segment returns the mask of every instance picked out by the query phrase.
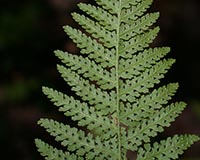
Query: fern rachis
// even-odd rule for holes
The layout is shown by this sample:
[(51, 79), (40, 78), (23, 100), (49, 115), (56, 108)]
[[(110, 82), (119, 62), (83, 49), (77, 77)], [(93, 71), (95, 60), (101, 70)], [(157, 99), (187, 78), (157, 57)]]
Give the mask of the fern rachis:
[(164, 128), (169, 126), (184, 109), (187, 105), (183, 102), (169, 103), (178, 88), (178, 83), (172, 83), (159, 87), (157, 85), (176, 60), (163, 58), (170, 52), (170, 47), (158, 47), (152, 48), (149, 46), (156, 37), (159, 31), (159, 27), (152, 27), (158, 18), (160, 13), (145, 13), (154, 0), (95, 0), (98, 6), (81, 3), (78, 6), (85, 14), (72, 13), (74, 19), (86, 32), (67, 26), (63, 27), (67, 34), (80, 49), (80, 55), (75, 55), (67, 52), (55, 51), (55, 55), (61, 60), (64, 65), (58, 65), (57, 68), (63, 78), (80, 99), (76, 99), (58, 91), (47, 87), (43, 87), (43, 92), (65, 116), (70, 117), (73, 121), (77, 121), (79, 126), (87, 128), (89, 133), (71, 126), (53, 120), (45, 119), (40, 119), (38, 124), (44, 128), (58, 141), (66, 148), (66, 152), (57, 149), (36, 138), (36, 144), (40, 153), (46, 160), (83, 159), (108, 159), (119, 160), (126, 159), (126, 154), (128, 150), (137, 152), (137, 160), (152, 160), (156, 159), (163, 160), (177, 159), (180, 154), (200, 138), (195, 135), (175, 135), (159, 142), (152, 143), (151, 138), (155, 137), (158, 133), (163, 132)]

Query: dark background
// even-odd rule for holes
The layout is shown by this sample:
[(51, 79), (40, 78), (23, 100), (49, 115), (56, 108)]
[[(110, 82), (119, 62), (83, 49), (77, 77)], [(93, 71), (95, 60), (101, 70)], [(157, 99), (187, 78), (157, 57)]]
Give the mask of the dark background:
[[(43, 129), (36, 125), (37, 121), (40, 117), (50, 117), (56, 119), (63, 119), (62, 114), (57, 111), (41, 92), (41, 86), (45, 85), (55, 88), (65, 90), (66, 87), (56, 70), (56, 65), (59, 61), (54, 56), (53, 51), (57, 49), (69, 50), (76, 53), (76, 48), (68, 38), (63, 31), (62, 26), (66, 24), (74, 24), (70, 16), (71, 12), (77, 10), (76, 3), (82, 0), (23, 0), (19, 1), (9, 0), (1, 0), (0, 5), (0, 131), (1, 159), (30, 160), (37, 160), (42, 159), (37, 152), (34, 143), (34, 138), (38, 137), (41, 138), (50, 139)], [(161, 12), (161, 16), (157, 24), (161, 27), (161, 31), (155, 43), (162, 46), (170, 46), (172, 50), (169, 56), (177, 59), (177, 62), (167, 75), (165, 81), (175, 82), (179, 82), (180, 87), (176, 96), (175, 100), (183, 100), (188, 103), (188, 107), (172, 126), (166, 130), (165, 134), (170, 135), (176, 133), (195, 133), (200, 135), (200, 57), (199, 49), (200, 43), (200, 0), (155, 0), (151, 10)], [(200, 160), (200, 143), (197, 143), (185, 153), (183, 158), (191, 157), (186, 160)]]

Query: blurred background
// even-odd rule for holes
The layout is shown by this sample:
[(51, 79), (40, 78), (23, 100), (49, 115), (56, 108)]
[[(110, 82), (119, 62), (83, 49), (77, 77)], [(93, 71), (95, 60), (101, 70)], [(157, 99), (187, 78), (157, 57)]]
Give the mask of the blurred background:
[[(76, 3), (81, 2), (89, 2), (89, 0), (29, 0), (13, 1), (1, 0), (0, 3), (0, 133), (1, 159), (30, 160), (38, 160), (42, 159), (37, 152), (34, 143), (34, 138), (38, 137), (41, 138), (50, 139), (43, 129), (37, 126), (37, 120), (41, 117), (48, 117), (56, 119), (63, 119), (62, 114), (58, 112), (41, 92), (41, 86), (47, 86), (68, 92), (68, 89), (56, 70), (56, 64), (60, 62), (54, 56), (53, 51), (57, 49), (75, 52), (78, 50), (68, 38), (61, 27), (66, 24), (75, 25), (69, 14), (77, 10)], [(199, 49), (200, 43), (200, 0), (154, 0), (154, 4), (150, 10), (161, 12), (161, 16), (157, 24), (161, 27), (161, 31), (155, 43), (162, 46), (170, 46), (172, 50), (169, 56), (177, 59), (177, 62), (166, 76), (165, 82), (179, 82), (180, 87), (176, 96), (175, 100), (183, 100), (188, 103), (188, 107), (172, 126), (166, 130), (165, 135), (171, 135), (177, 133), (194, 133), (200, 135), (200, 53)], [(181, 159), (190, 160), (200, 160), (200, 143), (197, 143), (184, 154)]]

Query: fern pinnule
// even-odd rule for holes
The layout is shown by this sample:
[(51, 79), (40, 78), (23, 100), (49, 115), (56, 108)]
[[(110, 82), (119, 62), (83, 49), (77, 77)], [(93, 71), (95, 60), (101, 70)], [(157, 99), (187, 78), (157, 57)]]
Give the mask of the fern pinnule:
[[(116, 83), (115, 76), (115, 72), (109, 72), (105, 70), (100, 66), (95, 63), (95, 62), (90, 60), (87, 58), (85, 58), (71, 54), (65, 52), (59, 51), (55, 51), (55, 55), (68, 67), (70, 67), (70, 69), (77, 72), (79, 74), (83, 74), (81, 75), (85, 78), (89, 78), (92, 81), (96, 81), (96, 82), (102, 90), (103, 89), (112, 89), (115, 87)], [(88, 70), (88, 68), (89, 67), (92, 69)]]
[(72, 14), (74, 20), (80, 25), (89, 33), (95, 38), (99, 41), (104, 44), (105, 47), (111, 48), (115, 46), (116, 46), (117, 42), (117, 38), (115, 33), (114, 31), (112, 32), (113, 31), (108, 31), (103, 27), (101, 26), (97, 23), (96, 23), (92, 20), (82, 15), (75, 13)]
[[(78, 75), (78, 74), (71, 70), (64, 67), (65, 66), (58, 65), (57, 67), (59, 72), (66, 82), (71, 86), (73, 91), (77, 93), (76, 94), (82, 98), (82, 100), (86, 101), (91, 105), (96, 105), (97, 108), (102, 109), (107, 107), (112, 106), (113, 108), (109, 108), (111, 112), (113, 109), (114, 111), (114, 107), (112, 104), (115, 104), (115, 97), (113, 92), (110, 93), (110, 94), (105, 91), (102, 91), (102, 90), (98, 88), (96, 89), (95, 85), (90, 85), (90, 83), (89, 81), (84, 79)], [(98, 107), (100, 106), (101, 108)]]
[(126, 79), (131, 79), (135, 76), (141, 75), (145, 70), (151, 68), (153, 64), (154, 65), (165, 56), (169, 53), (170, 49), (169, 47), (162, 47), (158, 48), (154, 48), (146, 49), (142, 52), (132, 56), (131, 59), (127, 59), (127, 60), (122, 59), (118, 62), (120, 63), (119, 74), (120, 77)]
[(89, 4), (80, 3), (79, 5), (78, 3), (78, 7), (83, 11), (93, 18), (96, 19), (99, 24), (108, 31), (112, 31), (117, 29), (118, 25), (117, 27), (117, 19), (116, 15), (112, 15), (106, 11), (99, 7), (96, 7)]
[[(37, 145), (38, 150), (45, 159), (46, 160), (52, 159), (61, 160), (66, 159), (67, 156), (67, 160), (73, 160), (77, 159), (77, 156), (73, 154), (71, 154), (68, 152), (64, 152), (61, 150), (59, 150), (49, 145), (43, 141), (39, 139), (36, 139), (35, 141), (36, 147)], [(83, 158), (81, 159), (83, 160)], [(79, 160), (81, 160), (80, 158)]]
[(130, 80), (126, 80), (124, 84), (122, 82), (120, 89), (121, 90), (120, 95), (122, 101), (127, 101), (132, 102), (136, 101), (139, 96), (143, 93), (148, 93), (150, 88), (154, 87), (154, 85), (159, 83), (161, 78), (164, 78), (164, 75), (174, 62), (173, 58), (168, 60), (164, 60), (157, 63), (156, 65), (149, 69), (145, 70), (142, 74), (137, 77), (134, 77), (134, 78)]
[(114, 50), (110, 50), (104, 47), (102, 44), (98, 43), (98, 41), (94, 39), (93, 39), (80, 31), (80, 30), (75, 29), (69, 26), (63, 26), (64, 30), (77, 46), (78, 47), (81, 49), (80, 52), (80, 53), (85, 54), (87, 54), (89, 58), (90, 58), (97, 62), (97, 63), (101, 63), (101, 66), (105, 68), (108, 67), (112, 67), (115, 65), (114, 60), (115, 62)]
[(178, 87), (178, 84), (176, 83), (171, 83), (173, 84), (169, 84), (166, 86), (161, 87), (152, 91), (152, 93), (142, 97), (138, 99), (138, 101), (132, 104), (127, 104), (128, 107), (126, 108), (122, 108), (122, 110), (120, 116), (120, 121), (124, 124), (128, 126), (130, 125), (134, 128), (135, 127), (144, 119), (145, 119), (152, 116), (151, 115), (156, 113), (159, 109), (161, 109), (163, 105), (166, 105), (171, 98), (175, 93)]
[[(144, 14), (151, 5), (153, 1), (154, 0), (141, 0), (143, 1), (134, 0), (135, 2), (135, 4), (134, 5), (130, 5), (130, 8), (124, 9), (121, 10), (121, 17), (120, 17), (122, 22), (127, 23), (132, 23), (133, 21), (134, 19), (134, 21)], [(129, 4), (131, 4), (130, 2)], [(122, 7), (123, 9), (123, 6)]]
[(151, 29), (149, 31), (134, 37), (127, 41), (125, 41), (122, 43), (121, 43), (119, 51), (120, 56), (126, 59), (127, 58), (131, 58), (133, 54), (138, 53), (136, 52), (142, 51), (150, 45), (156, 37), (160, 29), (158, 28), (160, 27), (155, 27), (157, 28)]
[(155, 13), (148, 13), (143, 16), (139, 19), (137, 19), (134, 23), (128, 24), (125, 23), (121, 25), (120, 30), (121, 30), (120, 35), (121, 39), (125, 40), (129, 40), (129, 39), (146, 31), (154, 24), (159, 17), (159, 13), (157, 12)]
[(135, 6), (139, 4), (139, 2), (140, 4), (142, 0), (124, 0), (120, 2), (122, 3), (121, 4), (122, 8), (126, 8), (125, 9), (132, 7), (130, 6)]
[(109, 0), (111, 1), (103, 0), (95, 0), (97, 4), (107, 11), (109, 13), (114, 14), (112, 15), (116, 15), (120, 12), (119, 8), (120, 2), (117, 0)]
[(160, 28), (155, 26), (155, 23), (159, 17), (159, 13), (145, 13), (154, 0), (95, 0), (96, 5), (80, 3), (78, 6), (83, 13), (72, 13), (73, 19), (84, 29), (76, 29), (67, 25), (63, 27), (65, 32), (77, 46), (80, 50), (80, 55), (76, 55), (71, 53), (57, 50), (55, 54), (63, 64), (56, 65), (61, 76), (67, 83), (76, 96), (72, 97), (53, 89), (47, 87), (43, 87), (43, 92), (55, 106), (57, 106), (59, 111), (76, 122), (77, 126), (72, 126), (50, 119), (43, 118), (38, 121), (39, 125), (46, 129), (48, 133), (52, 136), (66, 148), (67, 152), (64, 152), (53, 147), (38, 139), (35, 142), (39, 152), (47, 160), (62, 160), (66, 159), (81, 160), (85, 159), (92, 160), (123, 160), (127, 159), (128, 150), (136, 152), (137, 155), (136, 160), (167, 160), (176, 159), (188, 148), (195, 142), (199, 140), (199, 136), (184, 134), (186, 135), (176, 135), (157, 142), (152, 142), (152, 138), (154, 138), (173, 122), (182, 112), (187, 105), (183, 102), (175, 102), (171, 100), (178, 88), (178, 83), (171, 83), (158, 87), (161, 80), (175, 62), (175, 60), (170, 58), (164, 58), (170, 51), (170, 47), (150, 47), (150, 45), (159, 33)]
[(169, 105), (169, 106), (162, 109), (158, 112), (154, 113), (152, 117), (152, 114), (149, 119), (143, 119), (140, 123), (139, 125), (138, 125), (133, 129), (128, 130), (127, 137), (120, 143), (122, 143), (124, 148), (132, 150), (135, 148), (139, 147), (143, 142), (147, 143), (150, 142), (150, 138), (153, 137), (157, 136), (158, 133), (164, 131), (164, 127), (169, 127), (171, 122), (173, 122), (177, 116), (181, 113), (186, 106), (186, 104), (182, 102), (178, 103), (177, 103)]

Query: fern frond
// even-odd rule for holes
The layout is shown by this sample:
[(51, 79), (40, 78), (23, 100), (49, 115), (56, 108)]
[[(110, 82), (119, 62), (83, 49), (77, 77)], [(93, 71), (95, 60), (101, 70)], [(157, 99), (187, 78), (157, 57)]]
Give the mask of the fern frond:
[[(88, 78), (92, 81), (96, 81), (97, 84), (103, 89), (112, 89), (114, 88), (116, 84), (115, 75), (115, 71), (111, 72), (109, 72), (104, 69), (99, 65), (98, 65), (93, 61), (89, 60), (88, 58), (84, 58), (79, 56), (73, 55), (66, 52), (64, 52), (57, 50), (56, 52), (55, 50), (55, 54), (68, 68), (69, 66), (72, 71), (76, 71), (78, 74), (82, 74), (84, 78)], [(88, 68), (89, 67), (92, 69), (88, 70)]]
[(40, 119), (38, 124), (44, 128), (59, 142), (66, 148), (68, 152), (64, 152), (53, 147), (37, 139), (36, 144), (41, 155), (47, 160), (75, 159), (80, 160), (84, 159), (105, 160), (109, 159), (118, 160), (125, 160), (128, 149), (137, 152), (137, 160), (153, 160), (158, 159), (164, 160), (177, 159), (181, 153), (200, 138), (193, 135), (185, 135), (175, 136), (151, 145), (151, 139), (161, 132), (173, 122), (182, 112), (186, 105), (184, 102), (170, 102), (178, 88), (178, 83), (172, 83), (159, 87), (157, 86), (176, 60), (172, 59), (166, 59), (165, 57), (170, 51), (170, 47), (159, 47), (151, 48), (150, 46), (158, 34), (160, 28), (153, 26), (159, 17), (159, 13), (145, 13), (154, 0), (95, 0), (97, 6), (95, 5), (80, 3), (78, 6), (84, 13), (72, 13), (72, 17), (83, 29), (76, 29), (69, 26), (63, 26), (64, 30), (80, 50), (82, 55), (78, 56), (69, 52), (55, 51), (55, 55), (60, 59), (63, 65), (57, 65), (58, 71), (77, 96), (71, 97), (62, 93), (47, 87), (43, 87), (43, 92), (56, 107), (68, 117), (77, 122), (79, 129), (53, 120), (44, 119)]
[(177, 159), (179, 155), (183, 154), (183, 151), (187, 149), (195, 142), (199, 141), (200, 139), (198, 136), (194, 135), (175, 135), (175, 136), (167, 138), (166, 140), (163, 140), (159, 143), (155, 142), (152, 147), (150, 144), (148, 144), (144, 145), (144, 149), (142, 148), (140, 148), (138, 152), (139, 152), (137, 159), (138, 160), (154, 160), (152, 159), (166, 160)]

